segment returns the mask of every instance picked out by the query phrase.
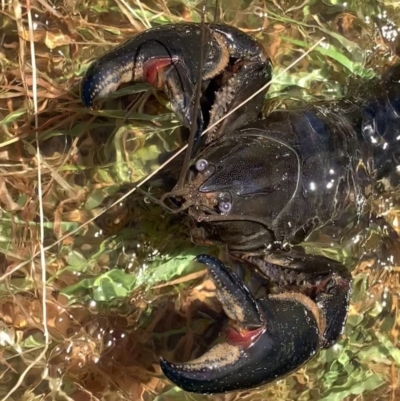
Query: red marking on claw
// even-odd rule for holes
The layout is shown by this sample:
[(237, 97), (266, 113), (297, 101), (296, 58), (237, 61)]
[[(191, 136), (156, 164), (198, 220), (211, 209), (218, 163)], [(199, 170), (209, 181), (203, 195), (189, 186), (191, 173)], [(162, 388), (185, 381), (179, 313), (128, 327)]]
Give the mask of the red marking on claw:
[(231, 345), (239, 346), (245, 348), (245, 349), (250, 347), (261, 335), (264, 332), (265, 328), (261, 327), (254, 330), (240, 330), (240, 331), (233, 329), (235, 328), (228, 327), (227, 332), (227, 343)]
[(157, 58), (147, 61), (143, 66), (143, 74), (145, 78), (146, 82), (155, 87), (162, 89), (163, 81), (159, 81), (159, 70), (161, 70), (167, 66), (172, 64), (171, 58)]

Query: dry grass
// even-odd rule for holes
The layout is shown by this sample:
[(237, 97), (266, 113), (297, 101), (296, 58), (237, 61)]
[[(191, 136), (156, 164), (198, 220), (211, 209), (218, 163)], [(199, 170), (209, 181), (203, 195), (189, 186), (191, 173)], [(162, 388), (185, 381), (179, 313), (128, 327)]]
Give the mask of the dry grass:
[[(170, 216), (138, 194), (126, 196), (132, 185), (158, 168), (158, 157), (182, 147), (176, 122), (161, 98), (142, 86), (124, 88), (103, 104), (101, 110), (85, 110), (79, 99), (78, 83), (92, 59), (143, 29), (162, 23), (200, 20), (195, 1), (71, 0), (4, 0), (0, 2), (0, 344), (0, 399), (15, 400), (219, 400), (391, 400), (399, 398), (398, 302), (399, 288), (397, 245), (390, 243), (387, 253), (395, 258), (385, 265), (373, 258), (356, 266), (355, 293), (345, 337), (341, 343), (287, 379), (257, 391), (209, 397), (184, 394), (163, 378), (157, 363), (158, 357), (189, 359), (192, 352), (201, 352), (219, 332), (213, 321), (218, 319), (220, 311), (209, 282), (204, 280), (202, 270), (188, 262), (202, 250), (189, 243), (181, 218)], [(393, 4), (350, 1), (348, 7), (321, 2), (311, 3), (300, 0), (250, 1), (221, 1), (217, 14), (220, 20), (239, 27), (257, 37), (267, 48), (273, 60), (276, 75), (324, 36), (329, 47), (311, 52), (285, 74), (271, 87), (269, 107), (280, 105), (277, 93), (311, 99), (340, 97), (347, 92), (351, 72), (366, 79), (397, 59), (391, 55), (397, 43), (381, 33), (399, 22)], [(381, 249), (384, 235), (378, 228), (363, 233), (361, 241), (355, 245), (353, 232), (337, 247), (318, 248), (318, 252), (332, 252), (351, 266), (363, 250)], [(391, 223), (397, 228), (398, 215), (395, 202), (380, 205)], [(152, 182), (151, 193), (160, 194), (159, 182)], [(214, 5), (209, 1), (208, 20), (214, 16)]]

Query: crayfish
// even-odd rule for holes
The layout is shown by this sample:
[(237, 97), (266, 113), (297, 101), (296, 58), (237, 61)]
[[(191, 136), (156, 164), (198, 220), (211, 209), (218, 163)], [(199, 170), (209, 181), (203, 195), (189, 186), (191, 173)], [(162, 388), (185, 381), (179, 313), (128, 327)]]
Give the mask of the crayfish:
[[(233, 27), (220, 24), (206, 24), (207, 44), (202, 65), (197, 64), (197, 42), (203, 29), (201, 25), (184, 23), (157, 27), (143, 32), (101, 57), (91, 65), (82, 81), (81, 94), (84, 104), (90, 108), (96, 99), (107, 97), (125, 82), (144, 82), (165, 93), (174, 112), (185, 127), (198, 126), (189, 168), (183, 168), (180, 181), (164, 198), (173, 200), (175, 206), (190, 219), (192, 241), (202, 244), (220, 243), (226, 250), (224, 261), (205, 255), (198, 256), (197, 261), (205, 265), (216, 287), (217, 295), (230, 322), (226, 342), (214, 346), (200, 358), (184, 363), (173, 363), (161, 358), (161, 368), (168, 378), (186, 391), (204, 393), (218, 393), (251, 388), (274, 381), (298, 369), (321, 349), (330, 347), (338, 341), (343, 331), (351, 297), (351, 275), (343, 264), (323, 256), (306, 253), (300, 244), (317, 228), (337, 225), (344, 213), (352, 216), (355, 225), (361, 215), (368, 215), (370, 200), (382, 191), (389, 191), (399, 185), (399, 181), (400, 87), (396, 74), (386, 75), (363, 96), (275, 110), (265, 118), (260, 118), (266, 88), (218, 124), (221, 118), (271, 79), (272, 69), (270, 60), (264, 49), (257, 41)], [(255, 270), (270, 283), (268, 295), (258, 300), (229, 265), (239, 265)], [(195, 85), (201, 85), (200, 102), (195, 101)], [(199, 135), (205, 128), (215, 125), (206, 135)]]

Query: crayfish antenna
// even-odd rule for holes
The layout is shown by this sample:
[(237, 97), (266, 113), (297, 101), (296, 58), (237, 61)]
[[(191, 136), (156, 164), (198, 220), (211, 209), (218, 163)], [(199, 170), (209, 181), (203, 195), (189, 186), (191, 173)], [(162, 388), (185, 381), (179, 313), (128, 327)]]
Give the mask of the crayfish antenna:
[(193, 114), (191, 119), (190, 134), (183, 164), (175, 189), (179, 190), (183, 187), (187, 172), (189, 168), (193, 150), (195, 146), (195, 142), (199, 140), (203, 129), (203, 117), (200, 108), (200, 100), (202, 92), (203, 69), (205, 62), (204, 55), (205, 57), (205, 48), (207, 43), (206, 36), (207, 28), (205, 24), (205, 13), (207, 2), (207, 0), (203, 0), (202, 5), (201, 31), (200, 44), (200, 52), (197, 81), (194, 94), (192, 112)]

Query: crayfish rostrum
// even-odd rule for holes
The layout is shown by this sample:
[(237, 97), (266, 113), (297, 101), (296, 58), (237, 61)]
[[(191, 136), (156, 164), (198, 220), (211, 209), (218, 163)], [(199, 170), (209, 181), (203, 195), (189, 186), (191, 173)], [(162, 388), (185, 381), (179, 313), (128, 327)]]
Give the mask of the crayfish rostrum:
[[(203, 244), (218, 243), (226, 248), (225, 262), (206, 255), (199, 255), (196, 260), (206, 265), (217, 290), (217, 295), (230, 322), (226, 342), (216, 345), (198, 359), (177, 365), (161, 358), (161, 368), (167, 377), (187, 392), (218, 393), (255, 387), (273, 381), (298, 369), (321, 349), (331, 347), (341, 336), (345, 323), (351, 295), (351, 275), (342, 263), (323, 256), (306, 253), (300, 245), (315, 229), (337, 224), (344, 212), (352, 216), (355, 225), (360, 217), (369, 213), (370, 200), (383, 191), (390, 191), (399, 185), (400, 87), (396, 73), (388, 74), (367, 91), (368, 96), (312, 104), (272, 111), (265, 119), (260, 118), (266, 88), (201, 137), (200, 132), (217, 122), (271, 79), (271, 62), (264, 49), (257, 41), (230, 25), (188, 23), (156, 27), (139, 34), (95, 61), (88, 70), (82, 82), (82, 101), (89, 108), (96, 99), (108, 96), (123, 82), (145, 82), (164, 92), (178, 118), (187, 127), (197, 124), (195, 144), (189, 168), (182, 172), (182, 179), (167, 196), (191, 220), (191, 235), (194, 242)], [(229, 265), (237, 264), (254, 269), (270, 283), (270, 291), (266, 297), (257, 300)], [(198, 65), (198, 41), (203, 28), (207, 37), (203, 66)], [(196, 84), (201, 84), (200, 102), (195, 101)]]

